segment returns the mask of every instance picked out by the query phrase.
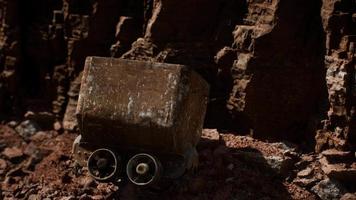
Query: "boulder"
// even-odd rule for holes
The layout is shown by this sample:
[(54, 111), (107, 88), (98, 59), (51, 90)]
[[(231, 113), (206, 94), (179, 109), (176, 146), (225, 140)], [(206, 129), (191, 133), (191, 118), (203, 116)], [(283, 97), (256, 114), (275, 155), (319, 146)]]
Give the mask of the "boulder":
[(309, 167), (308, 167), (303, 170), (298, 172), (297, 175), (299, 177), (306, 177), (310, 175), (311, 173), (312, 175), (313, 169)]
[(6, 147), (2, 153), (2, 155), (3, 155), (9, 159), (9, 160), (13, 161), (18, 159), (22, 157), (24, 154), (22, 150), (23, 149), (21, 149), (17, 147), (7, 147), (7, 149)]
[(26, 120), (22, 122), (14, 129), (18, 132), (19, 136), (20, 135), (26, 140), (27, 140), (37, 132), (40, 131), (40, 128), (37, 123), (31, 120)]
[(321, 181), (313, 187), (312, 188), (311, 190), (321, 198), (319, 199), (326, 200), (338, 200), (341, 198), (345, 191), (341, 184), (333, 180), (329, 179), (326, 179)]

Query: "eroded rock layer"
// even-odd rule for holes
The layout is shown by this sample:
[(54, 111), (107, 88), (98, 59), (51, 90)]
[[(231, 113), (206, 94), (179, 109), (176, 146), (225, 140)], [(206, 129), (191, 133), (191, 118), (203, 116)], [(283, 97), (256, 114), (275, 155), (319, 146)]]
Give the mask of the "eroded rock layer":
[(38, 112), (49, 111), (60, 120), (68, 109), (64, 122), (74, 128), (72, 113), (77, 95), (79, 78), (86, 56), (110, 56), (131, 59), (183, 64), (191, 66), (203, 76), (211, 85), (211, 95), (206, 122), (206, 126), (233, 130), (243, 134), (250, 133), (257, 137), (271, 139), (286, 139), (299, 142), (304, 141), (312, 141), (316, 134), (316, 151), (334, 147), (341, 149), (349, 149), (355, 146), (355, 68), (356, 2), (352, 0), (199, 0), (192, 1), (182, 0), (87, 0), (36, 0), (19, 1), (15, 0), (0, 0), (0, 118), (14, 113), (18, 115), (27, 110)]
[(340, 149), (349, 149), (352, 145), (354, 146), (356, 141), (355, 134), (355, 124), (356, 86), (356, 77), (355, 73), (356, 65), (356, 2), (343, 0), (339, 1), (328, 1), (324, 0), (321, 10), (321, 14), (323, 21), (323, 26), (326, 33), (326, 38), (325, 42), (326, 48), (325, 59), (326, 75), (326, 79), (328, 91), (329, 109), (327, 114), (329, 118), (324, 121), (324, 128), (318, 131), (316, 138), (317, 139), (316, 152), (331, 146)]

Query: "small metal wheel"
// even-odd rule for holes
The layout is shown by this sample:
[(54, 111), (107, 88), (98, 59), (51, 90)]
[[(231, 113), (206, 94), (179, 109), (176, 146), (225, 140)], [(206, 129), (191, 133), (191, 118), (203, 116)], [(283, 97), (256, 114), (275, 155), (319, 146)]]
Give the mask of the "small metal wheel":
[(151, 185), (155, 183), (159, 180), (161, 173), (161, 165), (159, 161), (154, 157), (148, 154), (142, 153), (141, 154), (137, 154), (130, 159), (127, 164), (126, 171), (128, 177), (130, 181), (136, 185), (140, 186), (144, 186)]
[(98, 149), (93, 152), (89, 157), (87, 163), (88, 170), (90, 175), (95, 179), (99, 181), (107, 181), (112, 179), (119, 171), (121, 163), (121, 160), (119, 156), (118, 156), (112, 151), (108, 149), (102, 148), (104, 149)]

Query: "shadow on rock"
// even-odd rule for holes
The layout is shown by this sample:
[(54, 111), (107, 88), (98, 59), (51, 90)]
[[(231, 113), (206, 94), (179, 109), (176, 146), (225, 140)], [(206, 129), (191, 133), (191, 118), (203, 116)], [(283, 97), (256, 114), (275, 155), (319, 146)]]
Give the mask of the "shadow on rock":
[(165, 189), (161, 190), (147, 189), (142, 190), (135, 188), (130, 184), (122, 189), (122, 199), (203, 199), (214, 199), (218, 200), (237, 199), (241, 200), (256, 199), (292, 199), (286, 188), (282, 176), (270, 165), (274, 165), (270, 161), (265, 159), (263, 153), (256, 149), (252, 148), (230, 148), (226, 146), (224, 141), (206, 139), (202, 139), (198, 147), (200, 162), (198, 169), (196, 173), (188, 173), (178, 180), (172, 181), (169, 183), (165, 183)]

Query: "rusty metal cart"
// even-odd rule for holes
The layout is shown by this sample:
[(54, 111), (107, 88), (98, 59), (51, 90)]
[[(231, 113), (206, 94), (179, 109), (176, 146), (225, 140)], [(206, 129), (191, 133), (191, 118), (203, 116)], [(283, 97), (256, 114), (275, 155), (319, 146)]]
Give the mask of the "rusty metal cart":
[(156, 183), (160, 178), (176, 178), (182, 175), (185, 171), (193, 168), (197, 165), (198, 157), (195, 147), (200, 138), (206, 109), (209, 87), (205, 80), (187, 66), (171, 64), (98, 57), (88, 57), (84, 68), (77, 108), (77, 117), (80, 133), (73, 145), (74, 160), (81, 165), (88, 167), (89, 174), (99, 181), (106, 181), (111, 180), (120, 175), (126, 174), (129, 180), (137, 185), (148, 185)]

